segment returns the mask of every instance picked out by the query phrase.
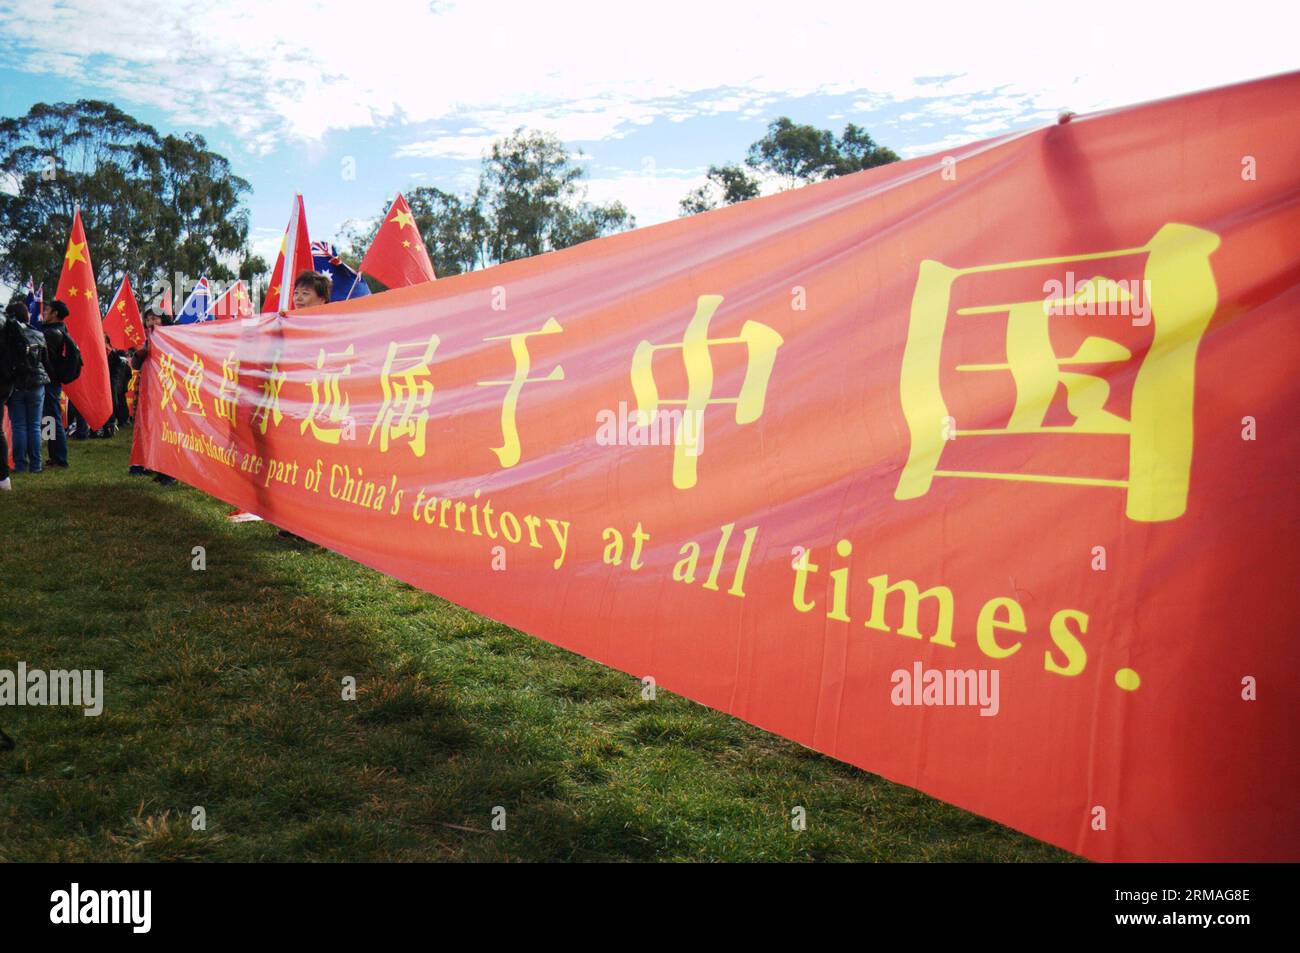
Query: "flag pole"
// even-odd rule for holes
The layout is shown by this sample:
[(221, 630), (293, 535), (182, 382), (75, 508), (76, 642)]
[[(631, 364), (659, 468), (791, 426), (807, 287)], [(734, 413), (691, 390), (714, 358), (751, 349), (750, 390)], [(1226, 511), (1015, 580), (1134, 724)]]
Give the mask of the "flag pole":
[(292, 301), (292, 286), (294, 277), (289, 276), (293, 260), (297, 255), (297, 235), (300, 225), (300, 220), (302, 212), (302, 193), (296, 193), (291, 214), (289, 229), (286, 235), (283, 269), (280, 291), (279, 311), (287, 312)]
[[(350, 299), (357, 284), (362, 279), (362, 271), (361, 266), (365, 258), (364, 254), (361, 261), (358, 265), (356, 276), (348, 294), (348, 299)], [(390, 202), (390, 206), (385, 212), (383, 217), (379, 225), (380, 230), (388, 219), (388, 212), (392, 210), (392, 206), (396, 200), (396, 196)], [(378, 237), (378, 228), (376, 231), (376, 237)]]

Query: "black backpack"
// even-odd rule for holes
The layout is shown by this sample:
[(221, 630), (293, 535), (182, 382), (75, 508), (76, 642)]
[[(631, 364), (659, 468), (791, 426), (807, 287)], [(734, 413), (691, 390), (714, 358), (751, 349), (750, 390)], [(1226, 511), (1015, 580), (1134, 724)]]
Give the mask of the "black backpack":
[(79, 348), (64, 328), (58, 328), (58, 335), (61, 339), (58, 346), (49, 350), (47, 361), (48, 374), (53, 382), (60, 385), (68, 384), (79, 378), (83, 365), (83, 360)]
[(0, 390), (10, 387), (21, 390), (26, 390), (34, 387), (41, 382), (41, 369), (46, 357), (46, 342), (43, 335), (26, 323), (11, 319), (4, 322), (3, 340), (0, 344)]

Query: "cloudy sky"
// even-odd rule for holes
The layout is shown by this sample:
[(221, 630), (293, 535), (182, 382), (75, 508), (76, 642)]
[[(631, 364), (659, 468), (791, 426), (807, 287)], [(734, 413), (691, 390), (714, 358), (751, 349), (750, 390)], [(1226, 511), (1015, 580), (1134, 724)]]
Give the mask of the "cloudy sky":
[(0, 0), (0, 115), (19, 115), (36, 102), (105, 98), (164, 132), (198, 131), (250, 181), (254, 248), (268, 255), (278, 246), (294, 191), (303, 191), (313, 238), (333, 238), (348, 220), (376, 216), (394, 192), (427, 183), (455, 192), (473, 187), (484, 147), (520, 125), (552, 131), (585, 156), (592, 199), (622, 199), (643, 226), (675, 217), (679, 200), (702, 180), (708, 164), (740, 159), (774, 116), (838, 130), (851, 121), (907, 157), (1052, 121), (1060, 110), (1093, 111), (1296, 69), (1299, 14), (1294, 3), (1044, 2), (904, 0), (842, 3), (576, 0), (366, 0), (362, 2), (193, 0)]

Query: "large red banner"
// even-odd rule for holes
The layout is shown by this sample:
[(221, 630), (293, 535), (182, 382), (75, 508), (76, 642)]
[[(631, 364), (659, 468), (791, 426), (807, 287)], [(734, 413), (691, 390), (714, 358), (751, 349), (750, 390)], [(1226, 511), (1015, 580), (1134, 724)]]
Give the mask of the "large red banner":
[(1300, 73), (1019, 133), (438, 282), (281, 316), (155, 332), (138, 434), (149, 465), (394, 577), (814, 748), (1096, 860), (1298, 858), (1298, 585), (1295, 407), (1300, 405), (1295, 319), (1300, 299)]

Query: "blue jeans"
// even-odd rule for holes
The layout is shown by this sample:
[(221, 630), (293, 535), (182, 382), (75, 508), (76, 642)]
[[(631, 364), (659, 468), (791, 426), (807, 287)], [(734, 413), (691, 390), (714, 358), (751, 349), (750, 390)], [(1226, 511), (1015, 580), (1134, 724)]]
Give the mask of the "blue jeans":
[(54, 437), (50, 440), (49, 451), (50, 462), (57, 465), (66, 466), (68, 462), (66, 429), (63, 422), (61, 406), (61, 384), (51, 383), (45, 386), (43, 409), (44, 417), (52, 417), (54, 422)]
[(7, 404), (13, 433), (14, 472), (28, 471), (37, 472), (42, 470), (41, 452), (42, 448), (40, 429), (44, 392), (44, 384), (31, 389), (14, 391)]

